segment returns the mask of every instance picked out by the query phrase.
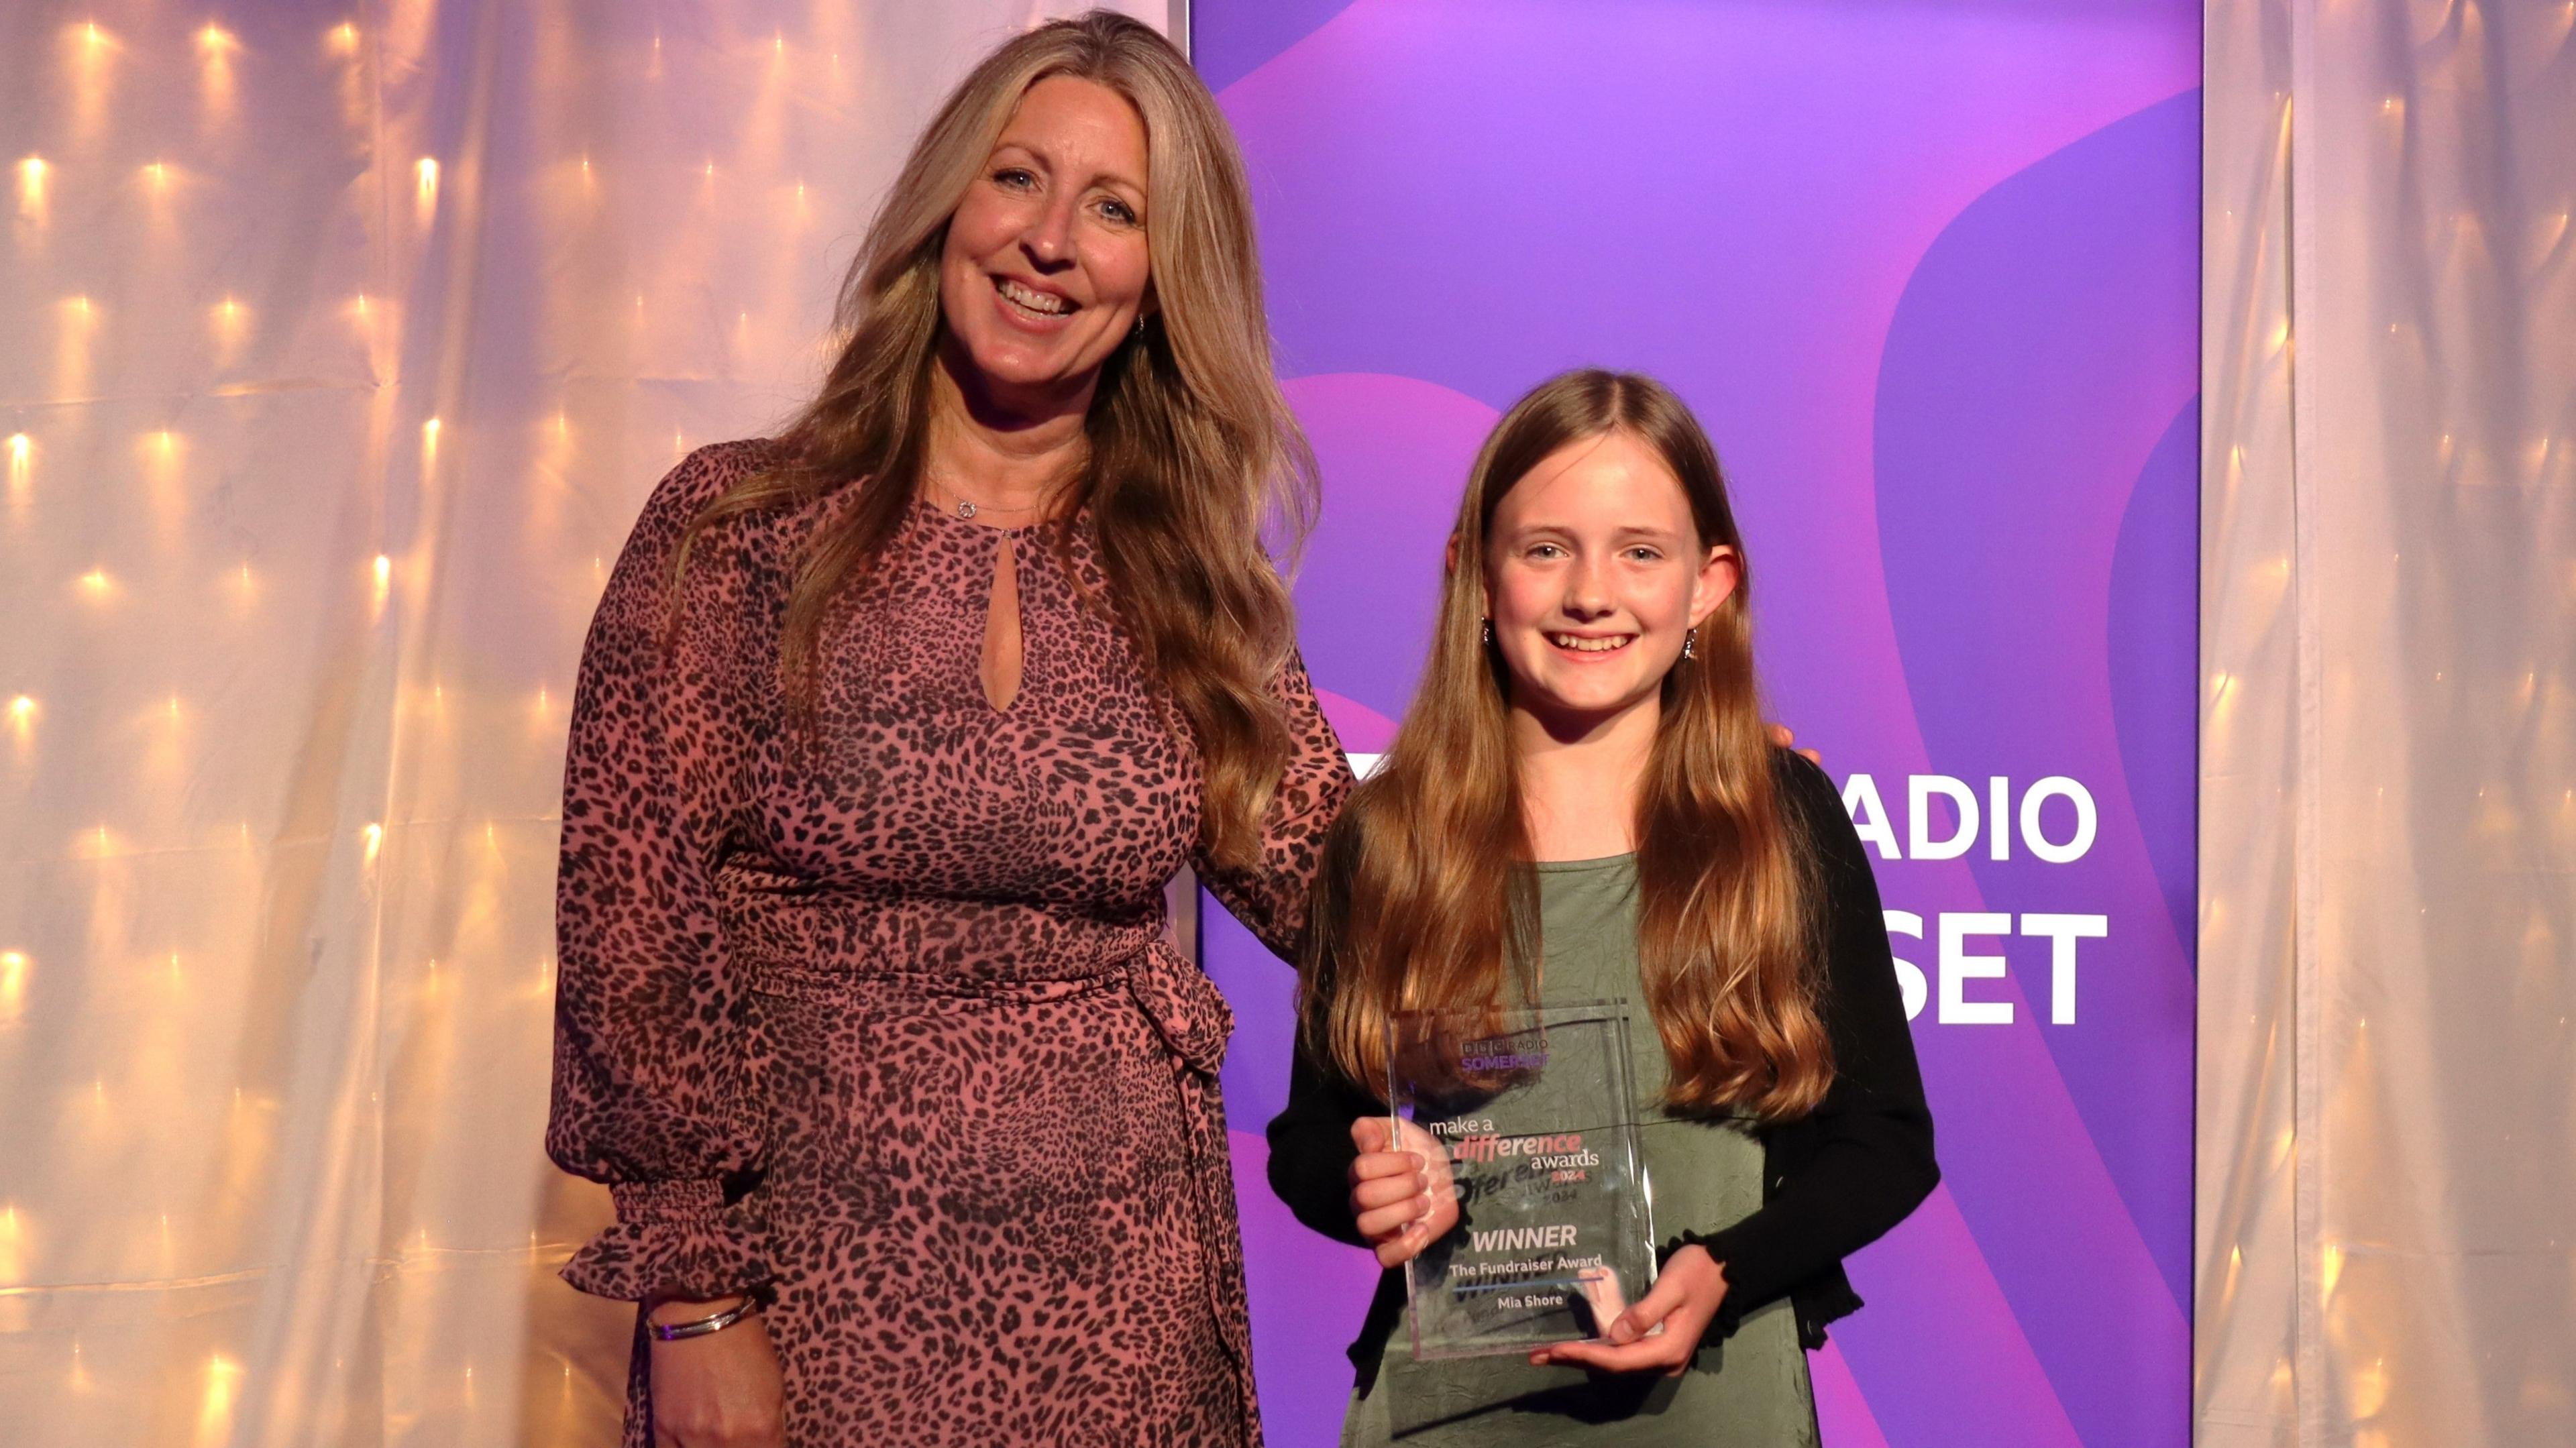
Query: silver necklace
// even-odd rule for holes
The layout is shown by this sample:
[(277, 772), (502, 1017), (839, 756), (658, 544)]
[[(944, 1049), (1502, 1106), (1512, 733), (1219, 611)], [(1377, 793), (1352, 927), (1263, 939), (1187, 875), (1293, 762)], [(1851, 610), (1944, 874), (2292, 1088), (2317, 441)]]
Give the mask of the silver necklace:
[(1041, 503), (1008, 507), (979, 504), (962, 496), (944, 482), (934, 481), (932, 485), (936, 490), (947, 495), (952, 500), (954, 514), (961, 519), (971, 520), (981, 512), (988, 511), (1006, 516), (1040, 511), (1045, 505)]

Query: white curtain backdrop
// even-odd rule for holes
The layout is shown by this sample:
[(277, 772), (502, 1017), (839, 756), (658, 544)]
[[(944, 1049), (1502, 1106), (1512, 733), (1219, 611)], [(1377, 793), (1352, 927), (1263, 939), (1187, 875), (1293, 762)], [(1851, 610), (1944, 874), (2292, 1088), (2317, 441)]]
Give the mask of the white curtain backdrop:
[(580, 1444), (613, 1441), (630, 1318), (559, 1285), (552, 1269), (606, 1215), (605, 1194), (557, 1176), (540, 1156), (549, 1049), (552, 872), (564, 707), (588, 610), (647, 488), (685, 448), (773, 423), (814, 376), (838, 269), (926, 111), (979, 54), (1021, 24), (1079, 7), (1050, 0), (212, 0), (0, 8), (0, 469), (0, 1439), (14, 1445)]
[(2207, 9), (2201, 998), (2197, 1433), (2203, 1445), (2557, 1445), (2576, 1442), (2576, 715), (2576, 44), (2576, 4), (2474, 0), (2213, 0)]

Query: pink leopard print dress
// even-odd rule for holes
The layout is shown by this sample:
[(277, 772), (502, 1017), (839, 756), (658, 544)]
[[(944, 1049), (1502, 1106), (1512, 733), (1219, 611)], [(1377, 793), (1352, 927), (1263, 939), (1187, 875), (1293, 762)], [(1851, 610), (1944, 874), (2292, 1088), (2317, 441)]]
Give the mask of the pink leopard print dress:
[[(999, 532), (918, 503), (869, 583), (826, 633), (817, 748), (791, 747), (775, 660), (795, 544), (811, 518), (771, 515), (723, 524), (693, 546), (668, 653), (658, 650), (672, 557), (686, 520), (772, 452), (756, 441), (706, 448), (685, 459), (650, 498), (600, 603), (581, 664), (563, 803), (556, 1059), (548, 1151), (566, 1170), (611, 1184), (618, 1219), (563, 1269), (575, 1287), (614, 1298), (711, 1297), (769, 1282), (776, 1300), (764, 1318), (783, 1358), (791, 1446), (1258, 1444), (1240, 1245), (1217, 1078), (1232, 1016), (1205, 974), (1165, 943), (1162, 886), (1185, 863), (1274, 950), (1288, 947), (1322, 837), (1351, 779), (1299, 665), (1278, 682), (1299, 743), (1273, 810), (1259, 869), (1221, 872), (1194, 858), (1201, 805), (1196, 751), (1126, 635), (1076, 591), (1106, 588), (1077, 519), (1014, 532), (1025, 667), (1009, 709), (989, 705), (977, 669)], [(648, 1355), (639, 1332), (624, 1441), (650, 1445)]]

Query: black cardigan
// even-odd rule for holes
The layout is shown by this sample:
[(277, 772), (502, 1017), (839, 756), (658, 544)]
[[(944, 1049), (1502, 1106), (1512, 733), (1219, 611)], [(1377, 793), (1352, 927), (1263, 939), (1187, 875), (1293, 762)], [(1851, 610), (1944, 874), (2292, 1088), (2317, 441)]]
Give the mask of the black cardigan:
[[(1841, 1260), (1891, 1229), (1928, 1195), (1939, 1179), (1928, 1110), (1869, 861), (1830, 781), (1814, 764), (1784, 749), (1775, 758), (1782, 799), (1798, 814), (1818, 861), (1824, 899), (1828, 970), (1821, 1004), (1837, 1072), (1823, 1104), (1808, 1117), (1764, 1130), (1764, 1206), (1738, 1223), (1716, 1232), (1683, 1231), (1666, 1243), (1665, 1255), (1692, 1240), (1725, 1265), (1729, 1291), (1708, 1335), (1714, 1341), (1732, 1333), (1746, 1314), (1788, 1295), (1792, 1300), (1802, 1344), (1811, 1351), (1824, 1345), (1826, 1324), (1860, 1307)], [(1306, 1226), (1336, 1240), (1364, 1247), (1348, 1203), (1352, 1121), (1385, 1110), (1383, 1102), (1315, 1061), (1300, 1043), (1286, 1109), (1268, 1125), (1268, 1178), (1274, 1192)], [(1403, 1308), (1402, 1273), (1385, 1272), (1350, 1355), (1366, 1389)]]

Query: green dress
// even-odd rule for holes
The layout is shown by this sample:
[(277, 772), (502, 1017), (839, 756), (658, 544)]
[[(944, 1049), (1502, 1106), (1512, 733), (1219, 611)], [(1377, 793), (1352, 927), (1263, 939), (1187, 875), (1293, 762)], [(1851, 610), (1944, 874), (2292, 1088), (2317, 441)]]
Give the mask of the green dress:
[[(1341, 1439), (1346, 1448), (1401, 1444), (1409, 1448), (1558, 1448), (1562, 1445), (1760, 1445), (1764, 1448), (1816, 1448), (1817, 1434), (1808, 1373), (1790, 1300), (1785, 1297), (1747, 1316), (1732, 1337), (1702, 1343), (1692, 1370), (1675, 1379), (1656, 1373), (1599, 1376), (1571, 1367), (1532, 1368), (1523, 1355), (1415, 1363), (1409, 1321), (1390, 1334), (1372, 1390), (1352, 1396)], [(1644, 1158), (1659, 1241), (1685, 1228), (1710, 1233), (1749, 1216), (1762, 1204), (1763, 1146), (1740, 1122), (1675, 1117), (1655, 1105), (1667, 1077), (1661, 1041), (1643, 1007), (1636, 949), (1636, 876), (1633, 855), (1537, 865), (1543, 956), (1541, 995), (1547, 1003), (1623, 999), (1634, 1002), (1630, 1045)]]

